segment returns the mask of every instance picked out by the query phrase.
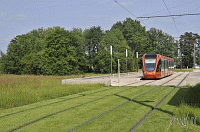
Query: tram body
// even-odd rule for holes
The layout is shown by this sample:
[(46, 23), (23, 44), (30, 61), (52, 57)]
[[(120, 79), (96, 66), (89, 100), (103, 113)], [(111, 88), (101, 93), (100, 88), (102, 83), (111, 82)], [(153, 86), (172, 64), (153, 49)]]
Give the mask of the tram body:
[(174, 72), (174, 59), (160, 55), (161, 54), (145, 54), (145, 56), (144, 54), (142, 58), (143, 70), (143, 78), (146, 79), (157, 79), (165, 77), (173, 74)]

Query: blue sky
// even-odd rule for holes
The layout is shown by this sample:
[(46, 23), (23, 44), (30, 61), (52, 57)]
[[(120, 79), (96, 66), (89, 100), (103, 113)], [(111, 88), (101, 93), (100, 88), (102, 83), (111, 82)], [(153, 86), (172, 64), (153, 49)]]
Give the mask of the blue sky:
[[(117, 4), (114, 0), (0, 0), (0, 49), (6, 54), (7, 47), (11, 39), (12, 39), (18, 35), (25, 34), (29, 32), (34, 29), (37, 29), (42, 27), (46, 29), (46, 28), (55, 26), (59, 26), (63, 27), (67, 30), (71, 30), (73, 28), (82, 28), (83, 30), (89, 28), (93, 26), (100, 26), (104, 31), (110, 29), (112, 25), (118, 21), (124, 21), (128, 17), (135, 19), (137, 18), (135, 16), (139, 17), (144, 16), (165, 15), (169, 15), (169, 11), (173, 14), (200, 13), (200, 0), (163, 0), (142, 0), (117, 0), (121, 5), (131, 12), (130, 13)], [(152, 27), (158, 28), (174, 37), (178, 37), (186, 32), (192, 32), (200, 34), (200, 16), (196, 15), (197, 16), (190, 16), (174, 17), (175, 23), (171, 17), (162, 18), (140, 19), (142, 25), (148, 30)]]

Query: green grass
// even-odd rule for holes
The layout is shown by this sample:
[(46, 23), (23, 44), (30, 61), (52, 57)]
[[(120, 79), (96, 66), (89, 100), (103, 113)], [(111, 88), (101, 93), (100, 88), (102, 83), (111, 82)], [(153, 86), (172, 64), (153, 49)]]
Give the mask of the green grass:
[(101, 84), (91, 84), (71, 85), (62, 85), (62, 79), (79, 77), (79, 75), (65, 76), (44, 76), (24, 75), (0, 75), (0, 110), (5, 109), (21, 106), (29, 104), (36, 102), (40, 102), (41, 101), (55, 98), (69, 95), (83, 92), (84, 91), (92, 90), (102, 88), (106, 87), (105, 86)]
[[(0, 111), (0, 131), (8, 131), (31, 122), (31, 124), (21, 128), (17, 131), (67, 131), (104, 113), (103, 115), (79, 128), (74, 131), (107, 131), (111, 132), (120, 131), (128, 131), (146, 114), (170, 91), (174, 88), (173, 87), (165, 86), (160, 87), (152, 86), (126, 87), (107, 87), (98, 84), (92, 85), (61, 85), (61, 80), (65, 78), (70, 78), (70, 76), (61, 77), (49, 76), (33, 76), (6, 75), (0, 76), (1, 94), (0, 92), (1, 106), (5, 105), (5, 108), (2, 107)], [(189, 111), (191, 117), (197, 116), (197, 126), (189, 127), (187, 131), (200, 131), (200, 105), (196, 105), (200, 103), (200, 84), (193, 87), (187, 86), (178, 87), (174, 90), (159, 107), (154, 110), (154, 112), (134, 131), (153, 131), (151, 132), (160, 131), (185, 131), (187, 127), (177, 126), (170, 126), (170, 119), (172, 116), (181, 117), (185, 117)]]
[[(110, 132), (121, 131), (128, 131), (149, 111), (154, 107), (161, 98), (173, 88), (170, 87), (158, 87), (156, 88), (150, 92), (136, 98), (121, 107), (120, 107), (113, 111), (86, 125), (76, 130), (79, 131), (84, 131), (88, 132), (97, 131), (106, 131)], [(129, 97), (127, 98), (134, 98), (134, 94), (130, 92), (126, 94), (124, 93), (120, 94), (121, 98), (127, 99), (125, 98)], [(143, 89), (145, 87), (138, 87), (139, 89)], [(154, 87), (152, 87), (152, 86), (148, 88), (148, 90)], [(160, 95), (162, 96), (155, 96), (157, 95), (161, 94)], [(147, 90), (143, 90), (144, 93)], [(142, 92), (137, 93), (138, 94)]]
[(200, 122), (200, 106), (195, 106), (193, 102), (199, 103), (200, 94), (200, 90), (199, 83), (197, 86), (191, 87), (186, 86), (177, 88), (173, 91), (173, 93), (169, 95), (163, 103), (157, 108), (154, 111), (136, 130), (136, 132), (145, 131), (147, 131), (146, 127), (147, 129), (148, 127), (148, 131), (152, 132), (159, 131), (168, 131), (179, 132), (186, 131), (186, 127), (184, 126), (176, 126), (170, 125), (170, 118), (172, 118), (172, 116), (179, 117), (187, 117), (188, 112), (190, 113), (189, 116), (189, 117), (193, 117), (197, 116), (197, 125), (199, 126), (193, 126), (192, 128), (190, 125), (187, 131), (200, 131), (200, 126), (199, 128)]
[[(143, 86), (140, 87), (111, 87), (111, 89), (105, 89), (101, 92), (97, 92), (92, 94), (87, 95), (87, 94), (92, 92), (88, 91), (78, 94), (81, 95), (85, 95), (87, 96), (83, 96), (62, 102), (56, 103), (35, 109), (31, 109), (37, 106), (41, 106), (51, 102), (56, 102), (56, 100), (61, 100), (69, 97), (74, 95), (67, 96), (40, 102), (34, 104), (21, 107), (14, 108), (6, 110), (0, 114), (0, 117), (4, 115), (22, 110), (30, 109), (30, 110), (4, 117), (0, 119), (0, 131), (9, 131), (22, 125), (44, 117), (51, 114), (56, 112), (61, 111), (61, 112), (49, 117), (33, 123), (23, 128), (19, 129), (19, 131), (66, 131), (71, 129), (113, 108), (128, 101), (130, 99), (134, 99), (105, 115), (100, 117), (84, 126), (77, 129), (77, 131), (115, 131), (117, 130), (122, 131), (126, 130), (127, 131), (140, 119), (154, 106), (155, 106), (160, 99), (173, 88), (171, 87), (163, 87)], [(154, 90), (142, 95), (141, 94), (152, 89)], [(103, 99), (97, 99), (101, 97)], [(155, 96), (160, 95), (162, 96)]]
[[(98, 110), (96, 112), (100, 111), (97, 109), (101, 109), (101, 113), (104, 109), (105, 108), (101, 106), (105, 106), (109, 105), (110, 109), (114, 104), (112, 102), (118, 97), (114, 96), (107, 96), (117, 92), (123, 91), (125, 90), (120, 88), (122, 87), (114, 87), (116, 88), (108, 89), (109, 90), (104, 89), (104, 92), (97, 92), (90, 95), (86, 94), (91, 94), (91, 91), (87, 91), (80, 94), (82, 95), (82, 94), (88, 95), (87, 96), (81, 96), (80, 98), (76, 98), (62, 102), (52, 104), (54, 105), (43, 106), (45, 107), (40, 107), (36, 109), (31, 109), (29, 108), (32, 108), (48, 104), (48, 103), (52, 103), (57, 101), (62, 100), (65, 98), (69, 98), (70, 96), (63, 97), (58, 98), (40, 102), (34, 104), (21, 107), (11, 108), (13, 109), (4, 110), (0, 115), (0, 117), (3, 116), (7, 115), (11, 113), (15, 113), (20, 111), (29, 109), (30, 110), (15, 114), (8, 116), (4, 118), (0, 118), (0, 122), (1, 126), (0, 127), (0, 131), (8, 131), (19, 126), (24, 124), (25, 123), (30, 122), (37, 119), (56, 112), (59, 111), (67, 109), (90, 101), (104, 96), (106, 97), (101, 100), (97, 100), (94, 102), (89, 103), (79, 107), (74, 108), (65, 112), (55, 115), (63, 118), (64, 117), (67, 119), (62, 121), (73, 121), (72, 123), (77, 121), (77, 117), (83, 112), (87, 113), (86, 115), (84, 114), (81, 116), (85, 116), (89, 118), (93, 115), (90, 113), (90, 109), (94, 109)], [(63, 125), (65, 126), (61, 126), (66, 129), (67, 126), (71, 127), (67, 124)], [(51, 123), (52, 118), (55, 120), (54, 117), (49, 117)], [(71, 118), (71, 120), (69, 120), (70, 116), (75, 116), (75, 118)], [(54, 129), (58, 129), (60, 128), (56, 125)], [(42, 126), (41, 128), (39, 127), (40, 130), (42, 130)], [(60, 122), (60, 118), (57, 118)], [(42, 121), (38, 124), (42, 125), (41, 123)], [(31, 128), (31, 124), (30, 126), (29, 131)], [(130, 89), (130, 87), (125, 89)], [(71, 96), (75, 96), (76, 95), (71, 95)], [(104, 103), (108, 102), (108, 104)], [(58, 125), (60, 125), (59, 122)], [(48, 124), (47, 127), (49, 127)], [(110, 100), (111, 102), (108, 101)]]
[(83, 92), (84, 91), (97, 89), (106, 87), (104, 86), (106, 85), (98, 84), (91, 84), (71, 85), (62, 85), (62, 79), (79, 78), (80, 78), (84, 76), (86, 77), (93, 76), (110, 75), (108, 74), (103, 74), (87, 73), (83, 75), (75, 75), (61, 76), (57, 76), (29, 75), (20, 75), (4, 74), (0, 74), (0, 110), (5, 109), (26, 105), (33, 103), (55, 98), (69, 95)]
[(189, 69), (174, 69), (174, 72), (192, 72), (194, 70), (191, 68)]

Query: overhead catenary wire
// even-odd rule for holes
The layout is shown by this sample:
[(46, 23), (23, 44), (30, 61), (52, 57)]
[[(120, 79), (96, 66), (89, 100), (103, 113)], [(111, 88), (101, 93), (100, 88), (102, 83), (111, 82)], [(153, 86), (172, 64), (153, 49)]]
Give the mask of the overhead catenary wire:
[[(169, 9), (171, 9), (183, 6), (189, 4), (196, 2), (198, 0), (195, 0), (191, 2), (187, 2), (183, 4), (172, 7), (168, 8)], [(161, 12), (167, 10), (168, 9), (163, 9), (155, 12), (154, 12), (143, 15), (144, 16), (145, 16), (156, 13)]]
[[(173, 21), (178, 34), (179, 36), (179, 34), (175, 21), (173, 17), (171, 16), (171, 17)], [(164, 0), (163, 1), (163, 2), (167, 9), (170, 15), (171, 15), (171, 12), (169, 10)]]
[[(137, 16), (135, 15), (127, 9), (122, 5), (121, 4), (116, 1), (118, 0), (114, 0), (115, 2), (128, 12), (132, 15), (133, 15), (137, 20)], [(138, 19), (140, 21), (146, 26), (147, 26), (143, 21), (143, 20)]]
[(154, 16), (140, 17), (136, 17), (139, 18), (150, 18), (163, 17), (170, 17), (183, 16), (187, 16), (196, 15), (200, 15), (200, 13), (196, 13), (194, 14), (184, 14), (172, 15), (168, 15), (158, 16)]
[(190, 14), (188, 12), (188, 14), (184, 14), (180, 16), (178, 18), (174, 18), (176, 19), (181, 18), (181, 16), (187, 15), (194, 15), (198, 14), (196, 15), (200, 14), (200, 13), (192, 14), (191, 13), (195, 11), (200, 8), (200, 5), (199, 7), (191, 11)]

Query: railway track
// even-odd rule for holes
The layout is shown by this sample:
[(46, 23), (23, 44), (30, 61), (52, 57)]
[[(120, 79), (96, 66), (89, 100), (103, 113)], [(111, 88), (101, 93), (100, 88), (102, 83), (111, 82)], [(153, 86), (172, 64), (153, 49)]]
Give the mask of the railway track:
[[(22, 128), (34, 123), (35, 123), (44, 119), (60, 113), (70, 110), (74, 108), (76, 108), (84, 105), (87, 104), (100, 100), (109, 96), (110, 96), (124, 92), (128, 90), (132, 89), (132, 87), (128, 88), (127, 88), (123, 90), (121, 90), (118, 92), (116, 92), (112, 94), (106, 95), (102, 97), (86, 102), (82, 104), (76, 105), (72, 107), (62, 110), (50, 114), (37, 119), (27, 123), (11, 130), (9, 131), (12, 132)], [(21, 113), (26, 111), (33, 110), (47, 106), (52, 105), (54, 104), (63, 102), (68, 101), (74, 99), (80, 98), (85, 96), (90, 95), (97, 93), (104, 92), (104, 91), (118, 88), (119, 87), (113, 87), (111, 88), (110, 88), (98, 91), (97, 92), (93, 92), (89, 94), (79, 94), (83, 96), (81, 96), (70, 98), (58, 101), (44, 105), (28, 109), (27, 109), (20, 111), (8, 114), (1, 116), (0, 115), (0, 119), (6, 117), (17, 114)]]
[[(123, 90), (121, 90), (117, 92), (98, 98), (92, 100), (75, 106), (65, 109), (58, 111), (54, 113), (49, 114), (37, 119), (24, 124), (9, 131), (12, 131), (10, 132), (20, 129), (29, 125), (37, 122), (52, 116), (69, 110), (75, 108), (91, 103), (102, 99), (106, 97), (114, 95), (115, 96), (119, 96), (118, 94), (129, 90), (133, 88), (131, 87)], [(68, 131), (72, 131), (87, 124), (92, 121), (93, 121), (106, 114), (126, 104), (140, 96), (149, 93), (151, 91), (152, 91), (157, 87), (155, 87), (151, 89), (146, 91), (123, 103), (103, 113), (85, 122), (80, 125), (75, 127)], [(16, 114), (21, 113), (26, 111), (35, 109), (51, 105), (53, 104), (62, 102), (74, 99), (80, 98), (85, 96), (94, 94), (100, 92), (102, 92), (108, 90), (112, 90), (110, 88), (102, 90), (87, 94), (83, 95), (80, 94), (81, 96), (70, 98), (55, 102), (51, 103), (45, 105), (32, 108), (16, 112), (1, 116), (0, 119), (6, 117)], [(161, 86), (173, 80), (174, 79), (171, 79), (161, 85), (159, 86)], [(145, 85), (155, 81), (152, 81), (142, 84)], [(142, 82), (142, 80), (140, 81), (134, 83), (138, 83)], [(178, 77), (179, 76), (183, 74), (181, 74), (175, 77), (174, 78)], [(114, 89), (114, 88), (115, 87), (111, 88)], [(169, 93), (170, 94), (172, 91)], [(155, 110), (155, 107), (154, 108)]]
[[(155, 87), (151, 89), (147, 91), (146, 91), (143, 93), (142, 93), (131, 99), (130, 99), (127, 101), (109, 110), (91, 119), (83, 123), (78, 126), (75, 127), (68, 131), (66, 132), (71, 132), (77, 129), (78, 128), (79, 128), (93, 121), (106, 114), (126, 104), (130, 102), (131, 101), (132, 101), (138, 97), (147, 93), (148, 93), (156, 88), (157, 87)], [(148, 114), (143, 117), (134, 127), (130, 130), (131, 132), (135, 130), (133, 129), (136, 129), (137, 125), (138, 127), (140, 123), (141, 124), (143, 120), (147, 117), (148, 117), (149, 114), (157, 107), (158, 107), (159, 104), (163, 102), (161, 101), (165, 101), (164, 100), (174, 89), (170, 91), (157, 105), (153, 108), (152, 109), (149, 113), (148, 111)], [(173, 79), (178, 77), (182, 75), (184, 73), (180, 74), (174, 77), (174, 78), (167, 81), (160, 85), (161, 86), (167, 83), (168, 83), (173, 80)], [(176, 87), (181, 84), (181, 83), (189, 74), (176, 86)], [(150, 83), (151, 82), (147, 82), (146, 84)], [(150, 81), (153, 82), (155, 81)]]
[[(171, 91), (158, 102), (155, 107), (146, 114), (145, 114), (143, 118), (141, 118), (139, 122), (132, 127), (129, 132), (133, 132), (147, 117), (162, 103), (174, 90), (174, 89), (180, 85), (187, 77), (189, 74), (189, 73), (175, 86), (174, 87)], [(172, 79), (168, 81), (174, 80)], [(181, 73), (179, 76), (182, 75)], [(167, 81), (166, 83), (168, 83)]]

